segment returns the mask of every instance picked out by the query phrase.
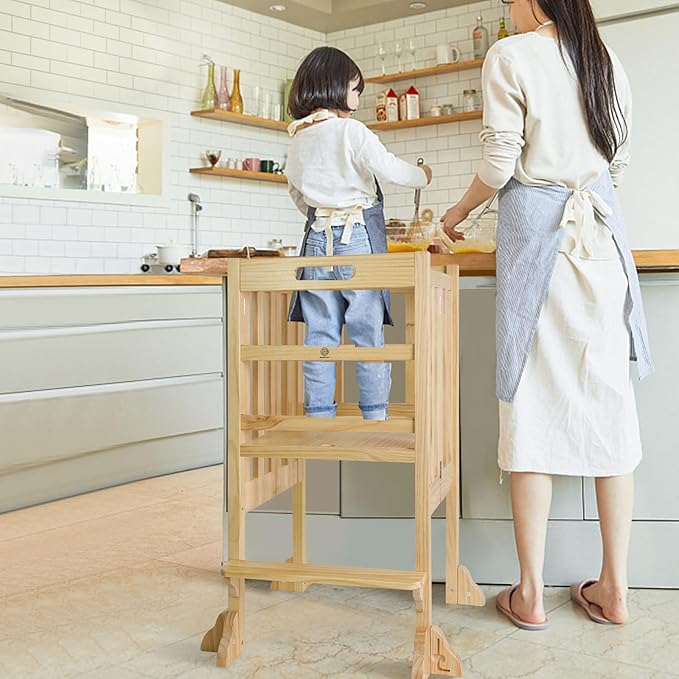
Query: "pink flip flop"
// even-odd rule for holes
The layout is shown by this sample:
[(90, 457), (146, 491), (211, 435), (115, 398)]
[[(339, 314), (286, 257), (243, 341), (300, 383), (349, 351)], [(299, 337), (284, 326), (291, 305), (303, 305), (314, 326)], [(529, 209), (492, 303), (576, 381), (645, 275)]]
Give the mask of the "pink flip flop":
[(600, 606), (587, 600), (582, 591), (587, 587), (597, 582), (597, 579), (585, 579), (572, 585), (570, 589), (571, 599), (584, 610), (590, 619), (598, 624), (612, 625), (622, 624), (610, 620), (604, 614)]
[[(548, 619), (541, 623), (532, 623), (524, 620), (514, 613), (511, 607), (511, 598), (518, 587), (518, 583), (499, 593), (496, 599), (496, 606), (497, 610), (507, 617), (514, 625), (521, 629), (529, 631), (539, 631), (547, 629), (550, 624)], [(506, 593), (506, 606), (501, 603), (501, 599)]]

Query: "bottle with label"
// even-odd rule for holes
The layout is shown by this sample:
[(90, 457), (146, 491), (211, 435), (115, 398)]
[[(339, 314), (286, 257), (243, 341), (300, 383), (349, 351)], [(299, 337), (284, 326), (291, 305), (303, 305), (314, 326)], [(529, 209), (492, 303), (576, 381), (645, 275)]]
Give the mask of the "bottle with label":
[(477, 18), (477, 24), (473, 31), (473, 39), (474, 59), (484, 59), (489, 48), (489, 38), (488, 31), (483, 24), (483, 20), (481, 14)]
[(509, 33), (506, 27), (506, 22), (504, 17), (501, 17), (499, 24), (499, 28), (497, 36), (497, 39), (500, 40), (504, 38), (509, 37)]

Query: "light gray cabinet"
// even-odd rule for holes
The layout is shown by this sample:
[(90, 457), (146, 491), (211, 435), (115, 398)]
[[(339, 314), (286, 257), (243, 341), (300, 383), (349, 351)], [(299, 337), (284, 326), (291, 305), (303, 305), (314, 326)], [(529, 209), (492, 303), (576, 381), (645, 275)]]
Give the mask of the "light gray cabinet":
[(0, 289), (0, 427), (4, 435), (0, 461), (0, 512), (128, 481), (222, 462), (223, 456), (223, 334), (221, 285), (209, 286), (145, 286)]

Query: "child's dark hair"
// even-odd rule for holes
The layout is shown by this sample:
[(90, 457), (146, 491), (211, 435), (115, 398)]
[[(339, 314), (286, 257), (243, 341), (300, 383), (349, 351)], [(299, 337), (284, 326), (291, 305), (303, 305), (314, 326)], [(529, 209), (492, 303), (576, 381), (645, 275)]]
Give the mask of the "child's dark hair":
[(347, 101), (347, 91), (349, 83), (353, 80), (359, 79), (357, 91), (362, 94), (365, 84), (361, 71), (354, 61), (346, 54), (338, 49), (330, 47), (320, 47), (315, 49), (304, 59), (295, 76), (291, 89), (288, 102), (288, 110), (293, 119), (301, 119), (318, 109), (334, 109), (345, 112), (350, 112)]

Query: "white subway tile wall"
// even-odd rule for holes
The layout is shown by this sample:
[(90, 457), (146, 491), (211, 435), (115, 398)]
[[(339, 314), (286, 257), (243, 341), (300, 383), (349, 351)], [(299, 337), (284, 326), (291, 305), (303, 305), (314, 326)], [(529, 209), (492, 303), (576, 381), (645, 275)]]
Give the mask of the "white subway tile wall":
[[(409, 41), (413, 39), (415, 48), (415, 68), (434, 67), (436, 46), (442, 44), (458, 47), (463, 61), (473, 59), (472, 33), (478, 16), (482, 15), (492, 43), (496, 37), (504, 7), (500, 0), (487, 0), (464, 6), (426, 13), (403, 19), (328, 34), (328, 44), (347, 51), (355, 60), (366, 77), (381, 75), (382, 62), (377, 52), (381, 43), (386, 50), (385, 67), (388, 74), (398, 70), (395, 50), (397, 42), (402, 44), (401, 66), (403, 71), (412, 70), (413, 62), (409, 49)], [(420, 156), (432, 167), (434, 178), (431, 185), (422, 193), (421, 207), (432, 209), (437, 220), (461, 197), (476, 173), (477, 162), (483, 156), (478, 136), (482, 126), (481, 120), (468, 121), (378, 133), (388, 149), (403, 159), (415, 163)], [(399, 95), (413, 83), (421, 94), (421, 115), (427, 115), (433, 104), (452, 104), (456, 112), (463, 111), (462, 94), (464, 89), (476, 89), (481, 96), (481, 73), (479, 69), (396, 82), (392, 86)], [(410, 219), (413, 212), (413, 192), (385, 186), (385, 211), (387, 218)], [(376, 94), (391, 85), (368, 84), (362, 98), (357, 117), (366, 122), (375, 121)]]
[[(103, 110), (134, 112), (137, 105), (169, 116), (170, 207), (163, 209), (68, 201), (0, 198), (0, 273), (110, 273), (139, 271), (140, 257), (168, 240), (189, 245), (191, 229), (188, 191), (198, 192), (205, 207), (200, 221), (201, 249), (245, 245), (265, 246), (273, 236), (295, 244), (302, 234), (303, 218), (293, 206), (284, 186), (189, 175), (187, 168), (203, 164), (202, 153), (208, 148), (222, 149), (222, 158), (250, 156), (283, 160), (289, 141), (280, 132), (193, 118), (189, 112), (197, 107), (207, 74), (199, 65), (203, 52), (230, 69), (240, 67), (246, 109), (256, 85), (276, 96), (308, 50), (327, 43), (348, 51), (368, 76), (379, 73), (378, 44), (381, 40), (387, 49), (389, 70), (395, 69), (394, 44), (398, 38), (406, 40), (402, 63), (410, 67), (407, 40), (415, 38), (417, 67), (433, 64), (435, 45), (445, 42), (457, 45), (466, 59), (472, 56), (471, 31), (480, 10), (492, 37), (502, 12), (500, 0), (492, 0), (326, 35), (211, 0), (4, 0), (0, 1), (0, 89), (2, 93), (39, 103), (45, 94), (86, 97)], [(474, 121), (380, 134), (384, 142), (395, 153), (413, 162), (422, 154), (433, 167), (436, 179), (423, 196), (423, 204), (440, 216), (473, 177), (475, 162), (480, 156), (478, 137), (480, 122)], [(434, 103), (451, 103), (459, 109), (462, 89), (481, 86), (479, 70), (424, 79), (415, 83), (423, 94), (423, 112)], [(387, 188), (387, 215), (404, 218), (410, 214), (412, 192)], [(373, 119), (376, 85), (367, 87), (359, 117), (367, 122)]]

